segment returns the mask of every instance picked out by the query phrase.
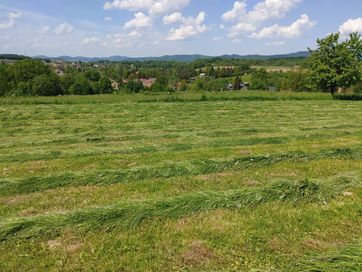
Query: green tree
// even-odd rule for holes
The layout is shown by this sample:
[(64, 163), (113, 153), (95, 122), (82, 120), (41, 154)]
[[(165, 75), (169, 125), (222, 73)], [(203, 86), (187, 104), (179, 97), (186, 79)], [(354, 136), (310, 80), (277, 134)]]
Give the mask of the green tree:
[(362, 51), (362, 45), (361, 36), (356, 33), (351, 34), (349, 38), (344, 41), (340, 42), (340, 33), (336, 33), (330, 35), (323, 39), (318, 39), (317, 42), (318, 46), (316, 50), (310, 50), (311, 54), (309, 58), (309, 79), (312, 85), (323, 91), (330, 91), (333, 96), (338, 88), (347, 88), (362, 81), (362, 76), (360, 71)]
[(242, 81), (241, 82), (240, 76), (237, 76), (234, 80), (233, 85), (233, 89), (235, 90), (239, 90), (241, 89), (241, 85)]
[(163, 75), (158, 75), (158, 76), (155, 82), (152, 86), (152, 91), (157, 92), (165, 92), (170, 91), (170, 88), (168, 86), (169, 81), (166, 75), (162, 74)]
[(252, 72), (251, 77), (251, 82), (250, 89), (255, 90), (268, 90), (268, 85), (269, 87), (268, 80), (269, 79), (268, 72), (264, 69), (259, 69), (261, 70), (256, 70)]
[(301, 92), (308, 91), (308, 85), (307, 76), (305, 72), (299, 71), (291, 71), (286, 73), (286, 77), (283, 82), (284, 83), (282, 87), (288, 90), (297, 92)]
[(60, 81), (65, 94), (70, 94), (70, 90), (71, 86), (75, 83), (77, 75), (76, 73), (68, 73), (70, 74), (66, 74), (60, 78)]
[(0, 96), (3, 96), (10, 92), (11, 87), (11, 83), (10, 76), (9, 74), (7, 65), (3, 64), (0, 64)]
[(15, 89), (10, 92), (14, 95), (19, 96), (28, 96), (32, 95), (32, 81), (24, 81), (19, 83), (18, 83)]
[(113, 90), (112, 83), (108, 77), (101, 77), (99, 81), (99, 83), (98, 81), (95, 88), (95, 92), (101, 94), (109, 94), (113, 92)]
[(52, 96), (59, 95), (63, 94), (62, 88), (58, 76), (52, 73), (48, 75), (46, 74), (40, 75), (34, 78), (32, 82), (32, 94), (38, 96)]
[(83, 74), (80, 74), (75, 77), (75, 80), (73, 84), (70, 88), (69, 93), (75, 95), (84, 95), (93, 94), (93, 89), (90, 83)]
[(25, 82), (31, 80), (37, 76), (44, 74), (50, 74), (51, 71), (49, 67), (41, 61), (39, 60), (28, 59), (24, 59), (24, 60), (16, 62), (12, 67), (11, 71), (15, 81), (17, 84), (21, 82)]
[(96, 70), (90, 70), (85, 72), (85, 77), (90, 81), (94, 82), (98, 82), (101, 78), (101, 77), (100, 73)]
[(180, 92), (184, 92), (187, 91), (187, 84), (186, 80), (182, 80), (179, 82), (178, 89)]
[(130, 80), (125, 84), (125, 88), (127, 92), (136, 93), (137, 93), (141, 92), (144, 88), (142, 82), (139, 80)]

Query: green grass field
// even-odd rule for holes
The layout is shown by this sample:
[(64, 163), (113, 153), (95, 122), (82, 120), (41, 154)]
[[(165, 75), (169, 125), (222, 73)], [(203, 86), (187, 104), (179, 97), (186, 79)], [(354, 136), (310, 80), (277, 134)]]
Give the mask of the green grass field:
[(261, 92), (165, 95), (158, 94), (36, 98), (0, 98), (0, 271), (327, 271), (362, 271), (362, 101), (333, 101), (328, 94), (269, 93)]

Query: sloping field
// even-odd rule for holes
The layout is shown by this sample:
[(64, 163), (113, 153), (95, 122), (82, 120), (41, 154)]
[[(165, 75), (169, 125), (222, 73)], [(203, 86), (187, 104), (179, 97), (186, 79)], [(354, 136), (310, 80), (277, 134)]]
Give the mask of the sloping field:
[(126, 95), (79, 97), (35, 98), (3, 98), (0, 102), (0, 271), (362, 271), (362, 102), (334, 101), (326, 94), (252, 93), (160, 95)]

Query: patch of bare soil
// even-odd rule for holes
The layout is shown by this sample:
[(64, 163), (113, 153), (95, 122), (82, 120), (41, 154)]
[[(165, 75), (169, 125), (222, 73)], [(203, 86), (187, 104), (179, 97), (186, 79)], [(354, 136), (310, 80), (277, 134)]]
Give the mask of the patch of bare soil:
[(182, 258), (183, 263), (190, 266), (199, 266), (203, 264), (204, 264), (210, 260), (215, 257), (215, 256), (214, 252), (210, 249), (207, 248), (202, 241), (194, 241), (189, 247), (187, 250), (183, 252), (181, 256)]

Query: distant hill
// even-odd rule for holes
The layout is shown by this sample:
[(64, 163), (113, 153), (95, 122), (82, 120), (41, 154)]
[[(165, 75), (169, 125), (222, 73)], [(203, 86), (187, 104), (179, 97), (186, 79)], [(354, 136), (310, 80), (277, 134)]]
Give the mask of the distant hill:
[(108, 61), (112, 62), (131, 61), (171, 61), (186, 62), (190, 62), (201, 59), (212, 58), (240, 59), (255, 60), (262, 60), (282, 58), (298, 58), (296, 57), (304, 58), (309, 56), (309, 51), (301, 51), (297, 52), (288, 54), (268, 55), (239, 55), (235, 54), (231, 55), (213, 56), (202, 55), (198, 54), (184, 55), (168, 55), (157, 57), (138, 57), (140, 58), (121, 56), (99, 57), (90, 57), (78, 56), (74, 57), (68, 56), (50, 57), (41, 55), (39, 56), (35, 56), (32, 58), (41, 59), (47, 59), (63, 61), (68, 62), (79, 62), (77, 61), (86, 62), (93, 62)]
[(28, 58), (28, 57), (22, 55), (12, 54), (0, 54), (0, 59), (7, 60), (22, 60)]
[(219, 57), (224, 58), (241, 59), (256, 60), (263, 60), (272, 59), (291, 58), (305, 58), (309, 56), (309, 51), (301, 51), (299, 52), (291, 53), (287, 54), (267, 55), (223, 55)]
[(108, 61), (112, 62), (131, 61), (169, 61), (190, 62), (204, 58), (210, 58), (210, 56), (205, 56), (196, 54), (194, 55), (167, 55), (159, 57), (143, 57), (135, 58), (123, 56), (98, 57), (88, 57), (78, 56), (74, 57), (68, 56), (50, 57), (41, 55), (39, 56), (35, 56), (32, 58), (41, 59), (48, 59), (64, 61), (69, 62), (75, 62), (79, 61), (86, 62), (91, 62)]

